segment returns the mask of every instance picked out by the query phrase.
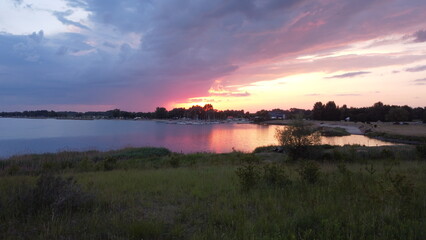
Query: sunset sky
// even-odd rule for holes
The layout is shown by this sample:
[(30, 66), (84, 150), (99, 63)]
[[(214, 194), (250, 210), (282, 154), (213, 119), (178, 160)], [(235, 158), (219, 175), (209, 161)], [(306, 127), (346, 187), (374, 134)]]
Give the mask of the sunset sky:
[(48, 109), (55, 110), (100, 111), (116, 108), (129, 111), (153, 111), (158, 106), (170, 108), (210, 103), (217, 109), (242, 109), (253, 112), (262, 109), (280, 108), (285, 109), (293, 107), (311, 109), (316, 101), (326, 102), (333, 99), (337, 104), (357, 107), (370, 106), (379, 101), (390, 104), (426, 107), (426, 0), (185, 0), (0, 0), (0, 111)]

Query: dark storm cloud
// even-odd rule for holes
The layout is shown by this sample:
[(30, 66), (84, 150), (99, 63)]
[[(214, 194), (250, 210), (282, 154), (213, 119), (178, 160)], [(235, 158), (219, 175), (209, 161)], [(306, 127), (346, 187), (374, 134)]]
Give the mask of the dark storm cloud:
[(421, 30), (419, 31), (418, 31), (413, 35), (414, 37), (414, 42), (426, 42), (426, 30)]
[[(73, 33), (42, 36), (38, 33), (33, 36), (0, 35), (0, 70), (3, 65), (8, 77), (0, 82), (0, 87), (9, 85), (10, 93), (22, 104), (31, 104), (38, 102), (81, 104), (114, 104), (125, 109), (138, 110), (149, 110), (171, 101), (206, 95), (215, 80), (224, 78), (249, 65), (259, 62), (266, 62), (279, 57), (291, 59), (301, 54), (307, 54), (342, 48), (348, 44), (390, 34), (405, 33), (406, 29), (426, 21), (426, 3), (422, 0), (405, 1), (401, 0), (368, 0), (350, 1), (328, 0), (324, 1), (286, 0), (172, 0), (156, 1), (126, 0), (119, 1), (107, 0), (67, 0), (70, 7), (81, 8), (89, 13), (88, 23), (76, 22), (69, 19), (71, 10), (52, 13), (62, 24), (80, 27), (80, 33)], [(346, 78), (368, 73), (364, 72), (351, 72), (335, 77)], [(336, 71), (355, 71), (360, 68), (351, 64), (352, 70), (347, 66)], [(2, 104), (13, 104), (13, 100), (7, 101)], [(46, 99), (46, 91), (53, 92)]]

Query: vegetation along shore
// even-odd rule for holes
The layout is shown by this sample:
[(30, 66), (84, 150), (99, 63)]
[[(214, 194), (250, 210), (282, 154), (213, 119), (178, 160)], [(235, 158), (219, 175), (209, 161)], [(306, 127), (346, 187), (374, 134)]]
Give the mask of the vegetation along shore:
[(306, 147), (303, 154), (294, 159), (285, 145), (283, 153), (276, 152), (276, 147), (257, 148), (253, 153), (234, 152), (225, 154), (202, 153), (186, 154), (173, 153), (163, 148), (134, 148), (105, 152), (97, 151), (15, 156), (0, 162), (0, 239), (246, 239), (401, 239), (426, 239), (426, 149), (425, 145), (377, 147), (348, 146), (340, 147), (315, 145)]

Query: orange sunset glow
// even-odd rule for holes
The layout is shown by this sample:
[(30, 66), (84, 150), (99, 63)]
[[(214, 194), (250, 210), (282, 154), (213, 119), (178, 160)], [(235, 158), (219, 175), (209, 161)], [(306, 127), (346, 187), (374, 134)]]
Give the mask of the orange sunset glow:
[[(110, 6), (99, 1), (75, 3), (70, 0), (61, 0), (54, 3), (40, 3), (34, 0), (26, 0), (22, 1), (1, 1), (0, 6), (0, 39), (2, 43), (0, 69), (2, 96), (1, 106), (4, 110), (45, 109), (103, 110), (116, 108), (132, 111), (152, 111), (157, 107), (175, 108), (211, 104), (218, 109), (242, 109), (253, 112), (261, 109), (284, 108), (311, 108), (316, 101), (334, 101), (340, 105), (346, 104), (353, 107), (369, 106), (378, 101), (391, 104), (421, 107), (425, 106), (426, 38), (426, 5), (421, 1), (325, 1), (289, 1), (265, 3), (254, 1), (238, 4), (212, 2), (203, 6), (193, 3), (187, 3), (188, 14), (167, 13), (176, 3), (132, 6), (131, 0), (124, 8)], [(128, 16), (125, 20), (115, 16)]]

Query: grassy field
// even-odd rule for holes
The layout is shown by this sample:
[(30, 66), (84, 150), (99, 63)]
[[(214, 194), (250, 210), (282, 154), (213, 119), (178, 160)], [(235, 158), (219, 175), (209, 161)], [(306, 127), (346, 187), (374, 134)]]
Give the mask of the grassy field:
[[(0, 168), (0, 239), (426, 239), (426, 163), (424, 154), (412, 147), (380, 148), (362, 148), (358, 146), (348, 146), (344, 148), (326, 147), (324, 154), (328, 159), (289, 161), (285, 154), (264, 151), (256, 154), (235, 152), (227, 154), (173, 154), (164, 149), (131, 149), (109, 152), (68, 153), (22, 156), (5, 162)], [(66, 179), (72, 176), (76, 181)], [(35, 157), (37, 162), (30, 164)]]
[[(396, 125), (392, 123), (388, 122), (375, 122), (369, 123), (355, 122), (333, 121), (319, 121), (307, 120), (306, 123), (309, 123), (315, 126), (320, 126), (320, 123), (324, 123), (330, 126), (342, 127), (346, 126), (359, 128), (363, 133), (370, 137), (393, 141), (407, 141), (411, 142), (416, 143), (426, 142), (426, 124), (416, 123), (409, 123), (405, 125)], [(292, 123), (292, 120), (272, 120), (270, 121), (266, 121), (265, 124), (280, 125), (288, 125)], [(340, 134), (335, 134), (338, 136)]]
[[(319, 125), (320, 123), (324, 123), (332, 125), (341, 126), (352, 126), (357, 127), (364, 131), (369, 130), (376, 132), (381, 132), (389, 134), (411, 136), (426, 137), (426, 124), (416, 123), (409, 123), (406, 125), (396, 125), (390, 122), (376, 122), (368, 123), (356, 122), (334, 121), (320, 121), (306, 120), (306, 122), (315, 125)], [(267, 124), (286, 125), (292, 124), (292, 120), (272, 120), (264, 122)]]
[(399, 125), (395, 125), (391, 123), (379, 123), (381, 124), (377, 124), (377, 127), (372, 131), (379, 132), (383, 132), (383, 133), (399, 135), (411, 136), (426, 137), (426, 124), (417, 124)]

